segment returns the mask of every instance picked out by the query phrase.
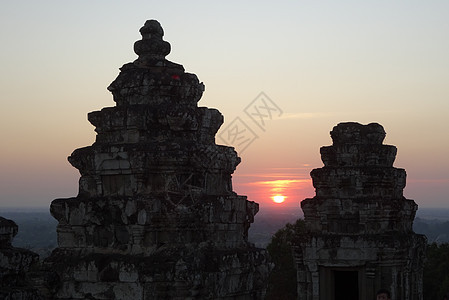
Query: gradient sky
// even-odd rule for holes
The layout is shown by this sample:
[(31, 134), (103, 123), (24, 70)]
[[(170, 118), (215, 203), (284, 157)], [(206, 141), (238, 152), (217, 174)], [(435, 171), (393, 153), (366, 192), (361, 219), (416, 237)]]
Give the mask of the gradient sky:
[[(199, 105), (217, 108), (224, 114), (226, 120), (219, 134), (238, 116), (259, 137), (241, 153), (242, 161), (234, 176), (234, 190), (260, 203), (261, 209), (273, 207), (271, 194), (281, 193), (287, 196), (286, 205), (298, 206), (299, 201), (314, 194), (309, 175), (310, 170), (322, 166), (318, 148), (332, 143), (328, 132), (339, 122), (354, 121), (364, 123), (377, 122), (383, 125), (387, 133), (386, 143), (395, 145), (399, 148), (395, 166), (405, 168), (408, 174), (405, 195), (424, 207), (449, 207), (449, 1), (244, 1), (213, 2), (209, 1), (4, 1), (0, 13), (0, 94), (2, 106), (0, 113), (1, 152), (0, 159), (0, 207), (14, 206), (45, 207), (55, 198), (76, 196), (79, 174), (66, 160), (73, 150), (93, 143), (96, 134), (87, 119), (88, 112), (115, 104), (106, 88), (117, 76), (122, 65), (136, 59), (132, 44), (140, 38), (139, 29), (147, 19), (158, 19), (166, 32), (164, 38), (172, 44), (172, 51), (167, 58), (184, 66), (187, 72), (195, 73), (207, 88)], [(281, 115), (267, 122), (263, 132), (245, 115), (244, 110), (263, 91), (282, 111)]]

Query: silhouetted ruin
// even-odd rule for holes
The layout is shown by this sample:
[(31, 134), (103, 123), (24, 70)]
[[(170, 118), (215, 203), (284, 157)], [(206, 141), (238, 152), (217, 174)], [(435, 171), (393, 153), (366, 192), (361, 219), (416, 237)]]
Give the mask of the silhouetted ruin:
[(59, 276), (60, 283), (55, 295), (56, 299), (181, 299), (195, 298), (226, 299), (237, 297), (244, 299), (260, 298), (264, 295), (265, 283), (269, 270), (265, 250), (253, 248), (247, 241), (248, 228), (258, 210), (258, 204), (233, 192), (231, 176), (240, 160), (233, 148), (215, 144), (215, 134), (223, 122), (223, 117), (218, 110), (197, 106), (205, 87), (194, 74), (186, 73), (182, 66), (164, 59), (170, 53), (170, 44), (162, 39), (164, 31), (156, 20), (149, 20), (140, 30), (143, 39), (133, 44), (138, 59), (123, 66), (119, 75), (107, 89), (112, 92), (116, 106), (89, 113), (88, 119), (96, 128), (96, 142), (91, 146), (75, 150), (69, 158), (70, 163), (80, 171), (79, 194), (74, 198), (53, 200), (50, 213), (59, 221), (57, 229), (59, 246), (47, 260)]
[(7, 299), (16, 300), (25, 299), (29, 300), (36, 299), (40, 299), (38, 291), (34, 286), (33, 281), (29, 278), (31, 269), (36, 266), (39, 259), (39, 256), (34, 252), (24, 249), (13, 247), (11, 244), (13, 237), (17, 235), (18, 231), (18, 227), (14, 221), (0, 217), (0, 299)]
[(333, 145), (324, 147), (320, 150), (324, 167), (312, 170), (311, 174), (316, 192), (316, 196), (301, 202), (308, 234), (303, 237), (296, 249), (298, 291), (299, 299), (315, 300), (356, 299), (374, 299), (376, 291), (381, 288), (389, 289), (394, 300), (422, 300), (422, 272), (426, 241), (424, 236), (415, 234), (411, 228), (417, 207), (413, 200), (406, 199), (403, 195), (406, 179), (405, 170), (393, 167), (397, 150), (395, 146), (383, 145), (385, 131), (381, 125), (374, 123), (363, 125), (356, 123), (341, 123), (334, 127), (331, 133)]

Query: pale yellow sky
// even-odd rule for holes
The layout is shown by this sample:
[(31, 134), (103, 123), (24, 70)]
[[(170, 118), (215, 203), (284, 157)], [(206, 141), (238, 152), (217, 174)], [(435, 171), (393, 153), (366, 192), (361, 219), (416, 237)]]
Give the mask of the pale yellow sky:
[[(241, 155), (243, 163), (237, 168), (234, 178), (239, 193), (257, 195), (245, 183), (248, 174), (269, 174), (273, 168), (299, 168), (286, 179), (297, 180), (309, 178), (310, 169), (322, 166), (318, 147), (332, 144), (328, 133), (339, 121), (380, 122), (387, 132), (386, 143), (398, 146), (396, 166), (405, 168), (408, 174), (407, 197), (415, 199), (419, 205), (449, 207), (449, 160), (447, 156), (449, 148), (449, 55), (449, 1), (327, 1), (230, 1), (219, 3), (208, 1), (171, 2), (149, 1), (82, 1), (27, 1), (3, 3), (0, 12), (0, 91), (2, 107), (0, 117), (2, 148), (0, 158), (0, 206), (47, 206), (54, 198), (76, 196), (79, 173), (65, 159), (74, 149), (91, 144), (96, 136), (86, 117), (88, 112), (115, 104), (106, 88), (116, 77), (122, 65), (135, 59), (133, 43), (140, 38), (139, 29), (147, 19), (159, 19), (165, 31), (165, 39), (173, 45), (169, 60), (183, 64), (187, 72), (195, 73), (206, 86), (206, 91), (199, 105), (217, 108), (225, 115), (224, 128), (238, 116), (252, 126), (243, 109), (263, 91), (283, 112), (282, 116), (266, 123), (265, 131), (253, 128), (258, 137)], [(311, 188), (304, 191), (304, 197), (314, 196)], [(263, 203), (271, 199), (251, 199)], [(297, 203), (302, 199), (288, 199)]]

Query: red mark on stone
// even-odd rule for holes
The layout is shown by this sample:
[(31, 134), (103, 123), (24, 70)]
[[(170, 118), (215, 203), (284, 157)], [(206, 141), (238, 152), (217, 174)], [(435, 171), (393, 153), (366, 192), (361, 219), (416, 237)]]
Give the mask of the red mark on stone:
[(180, 76), (178, 75), (172, 75), (171, 78), (176, 80), (180, 80)]

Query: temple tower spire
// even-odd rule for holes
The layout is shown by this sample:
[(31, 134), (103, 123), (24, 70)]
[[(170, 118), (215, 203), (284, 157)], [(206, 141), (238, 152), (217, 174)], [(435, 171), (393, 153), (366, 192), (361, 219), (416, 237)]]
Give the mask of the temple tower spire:
[(89, 113), (88, 118), (97, 133), (94, 145), (74, 150), (68, 161), (81, 172), (78, 197), (53, 200), (50, 213), (58, 220), (58, 247), (47, 261), (60, 278), (54, 299), (187, 299), (192, 298), (215, 299), (252, 299), (263, 297), (269, 265), (264, 250), (254, 248), (247, 240), (248, 230), (258, 210), (258, 204), (232, 191), (232, 175), (240, 160), (233, 148), (215, 144), (215, 134), (224, 121), (219, 110), (197, 106), (205, 87), (194, 74), (187, 73), (181, 65), (169, 61), (165, 58), (170, 52), (170, 44), (163, 40), (163, 29), (157, 21), (149, 19), (140, 30), (143, 38), (133, 45), (138, 58), (134, 62), (125, 64), (117, 78), (108, 86), (117, 105)]
[(403, 192), (406, 182), (406, 170), (393, 167), (397, 150), (395, 146), (382, 144), (386, 134), (382, 126), (376, 123), (365, 125), (349, 122), (337, 124), (331, 132), (333, 145), (322, 147), (320, 151), (324, 167), (312, 170), (311, 174), (316, 192), (316, 196), (301, 202), (308, 233), (298, 243), (296, 253), (298, 276), (298, 298), (307, 300), (372, 299), (378, 289), (385, 288), (391, 291), (393, 300), (422, 300), (422, 267), (426, 241), (424, 236), (415, 234), (411, 228), (417, 208), (415, 201), (404, 198)]

